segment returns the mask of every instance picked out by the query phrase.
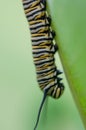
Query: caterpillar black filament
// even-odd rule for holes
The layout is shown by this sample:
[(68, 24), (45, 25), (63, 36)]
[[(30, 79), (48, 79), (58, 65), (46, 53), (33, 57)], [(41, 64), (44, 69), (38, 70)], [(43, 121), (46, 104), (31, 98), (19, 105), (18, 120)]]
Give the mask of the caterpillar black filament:
[(47, 95), (48, 95), (54, 98), (59, 98), (62, 94), (64, 90), (64, 86), (62, 82), (60, 81), (63, 79), (58, 76), (63, 72), (60, 72), (60, 70), (58, 70), (56, 66), (55, 61), (54, 55), (55, 53), (58, 49), (57, 44), (54, 44), (53, 40), (54, 42), (55, 33), (52, 29), (50, 25), (51, 25), (51, 19), (46, 10), (46, 0), (23, 0), (23, 4), (24, 10), (27, 20), (29, 23), (30, 30), (31, 34), (32, 46), (33, 60), (35, 65), (37, 77), (37, 79), (39, 86), (44, 93), (43, 99), (39, 109), (37, 120), (34, 130), (36, 130), (38, 123), (41, 110)]

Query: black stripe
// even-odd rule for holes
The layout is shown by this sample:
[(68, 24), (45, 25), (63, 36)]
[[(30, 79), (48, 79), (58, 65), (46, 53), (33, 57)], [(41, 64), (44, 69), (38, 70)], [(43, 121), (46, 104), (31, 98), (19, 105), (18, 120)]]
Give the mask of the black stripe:
[(43, 64), (47, 63), (46, 64), (50, 62), (54, 62), (55, 61), (54, 57), (52, 60), (44, 61), (40, 63), (35, 63), (35, 65), (39, 65)]
[(36, 14), (37, 16), (37, 13), (41, 12), (39, 13), (41, 14), (43, 10), (45, 12), (44, 8), (41, 9), (37, 11), (34, 10), (37, 10), (35, 9), (31, 10), (31, 12), (34, 11), (36, 12), (34, 12), (28, 15), (28, 13), (26, 13), (28, 18), (29, 17), (30, 17)]
[[(40, 15), (38, 14), (38, 15), (36, 14), (35, 16), (32, 15), (32, 16), (29, 17), (28, 15), (26, 16), (28, 21), (30, 22), (34, 20), (37, 20), (40, 19), (41, 17), (40, 18), (39, 17), (37, 18), (38, 15)], [(45, 16), (43, 16), (43, 19)], [(46, 15), (44, 14), (44, 15)]]
[[(40, 46), (51, 46), (52, 42), (51, 39), (49, 44), (49, 39), (46, 44), (46, 42), (43, 42), (39, 41), (41, 42), (34, 44), (36, 43), (32, 43), (32, 46), (38, 46), (36, 45)], [(44, 45), (42, 45), (42, 44), (43, 44)]]
[(34, 54), (46, 53), (51, 54), (49, 53), (54, 54), (54, 52), (50, 50), (48, 51), (44, 51), (40, 52), (42, 51), (38, 52), (31, 52)]
[[(31, 8), (32, 5), (28, 5), (32, 3), (32, 4), (36, 1), (31, 0), (33, 1), (31, 1), (27, 3), (23, 3), (24, 8), (25, 10), (29, 8)], [(32, 8), (40, 4), (41, 3), (37, 3), (36, 5), (32, 7)], [(27, 5), (27, 7), (24, 6)]]
[[(48, 81), (44, 81), (38, 82), (40, 84), (38, 85), (45, 86), (46, 86), (51, 83), (50, 82), (48, 79)], [(36, 80), (38, 81), (38, 79)]]
[(38, 82), (45, 81), (49, 80), (54, 79), (57, 77), (53, 75), (52, 77), (46, 77), (48, 78), (44, 77), (42, 79), (38, 79)]
[[(46, 88), (45, 86), (45, 90), (49, 91), (50, 89), (51, 88), (57, 85), (57, 83), (54, 83), (52, 86), (51, 83), (49, 88)], [(51, 94), (50, 96), (52, 96)]]
[(33, 2), (33, 0), (28, 2), (27, 0), (26, 1), (26, 3), (23, 2), (23, 5), (25, 5), (29, 4)]
[(56, 66), (55, 68), (51, 68), (48, 70), (45, 69), (44, 71), (35, 72), (39, 75), (45, 73), (49, 73), (47, 72), (51, 71), (49, 72), (54, 71), (53, 74), (56, 70)]
[(41, 39), (41, 41), (46, 40), (46, 41), (51, 40), (52, 42), (53, 38), (47, 37), (49, 38), (42, 38), (35, 40), (37, 39), (31, 41), (34, 42), (39, 42)]
[[(45, 67), (46, 63), (43, 65), (44, 64), (40, 65), (39, 69), (40, 68), (41, 69), (42, 68), (43, 69), (47, 68)], [(51, 66), (55, 64), (52, 62), (49, 64), (48, 65), (49, 68)], [(38, 67), (37, 65), (36, 68), (38, 68)], [(34, 64), (35, 64), (35, 63), (34, 62)], [(45, 68), (43, 68), (43, 67), (44, 67)]]
[(47, 24), (35, 26), (36, 27), (30, 27), (30, 30), (33, 30), (44, 27), (50, 27), (48, 23)]

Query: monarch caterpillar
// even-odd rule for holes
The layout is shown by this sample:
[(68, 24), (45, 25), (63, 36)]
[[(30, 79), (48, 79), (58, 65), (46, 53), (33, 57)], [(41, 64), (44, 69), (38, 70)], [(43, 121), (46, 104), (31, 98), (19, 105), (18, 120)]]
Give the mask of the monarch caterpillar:
[(37, 77), (37, 80), (40, 88), (44, 93), (44, 94), (39, 110), (35, 127), (34, 126), (34, 130), (36, 130), (38, 123), (40, 115), (42, 108), (42, 107), (47, 96), (48, 95), (54, 98), (59, 98), (62, 94), (64, 90), (64, 86), (62, 82), (61, 84), (62, 77), (61, 79), (59, 76), (62, 72), (61, 71), (57, 69), (55, 62), (54, 54), (58, 49), (58, 48), (57, 44), (54, 44), (54, 42), (55, 32), (52, 30), (51, 25), (51, 19), (46, 10), (46, 0), (23, 0), (23, 4), (24, 10), (27, 20), (29, 24), (31, 35), (32, 44), (32, 48), (33, 60), (35, 65)]

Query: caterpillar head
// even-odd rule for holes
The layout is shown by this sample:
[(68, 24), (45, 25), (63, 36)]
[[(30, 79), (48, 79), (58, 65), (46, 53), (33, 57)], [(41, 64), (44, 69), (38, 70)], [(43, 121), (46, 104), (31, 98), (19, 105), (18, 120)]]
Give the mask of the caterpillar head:
[(56, 98), (58, 98), (63, 94), (64, 90), (64, 85), (61, 83), (59, 84), (60, 86), (56, 88), (54, 88), (55, 93), (53, 97)]
[(48, 95), (56, 99), (60, 98), (64, 91), (64, 85), (61, 83), (58, 84), (60, 85), (56, 85), (52, 87), (47, 91), (47, 95)]

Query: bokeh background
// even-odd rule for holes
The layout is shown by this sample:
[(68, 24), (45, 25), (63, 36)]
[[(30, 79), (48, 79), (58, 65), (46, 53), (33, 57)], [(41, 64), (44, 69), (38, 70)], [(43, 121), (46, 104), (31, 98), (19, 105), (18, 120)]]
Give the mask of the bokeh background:
[[(7, 1), (1, 1), (0, 4), (0, 130), (33, 130), (35, 124), (38, 111), (43, 94), (40, 90), (39, 88), (36, 80), (35, 69), (33, 62), (31, 49), (31, 45), (30, 32), (28, 26), (28, 24), (25, 17), (22, 5), (22, 2), (18, 0), (12, 1), (14, 0), (11, 0)], [(63, 95), (59, 100), (55, 100), (51, 98), (48, 98), (45, 103), (37, 130), (85, 130), (82, 123), (81, 119), (73, 99), (68, 85), (64, 76), (63, 74), (64, 79), (65, 89), (65, 91)], [(62, 68), (60, 62), (59, 58), (58, 60), (58, 55), (56, 55), (56, 62), (59, 62), (58, 67)]]

